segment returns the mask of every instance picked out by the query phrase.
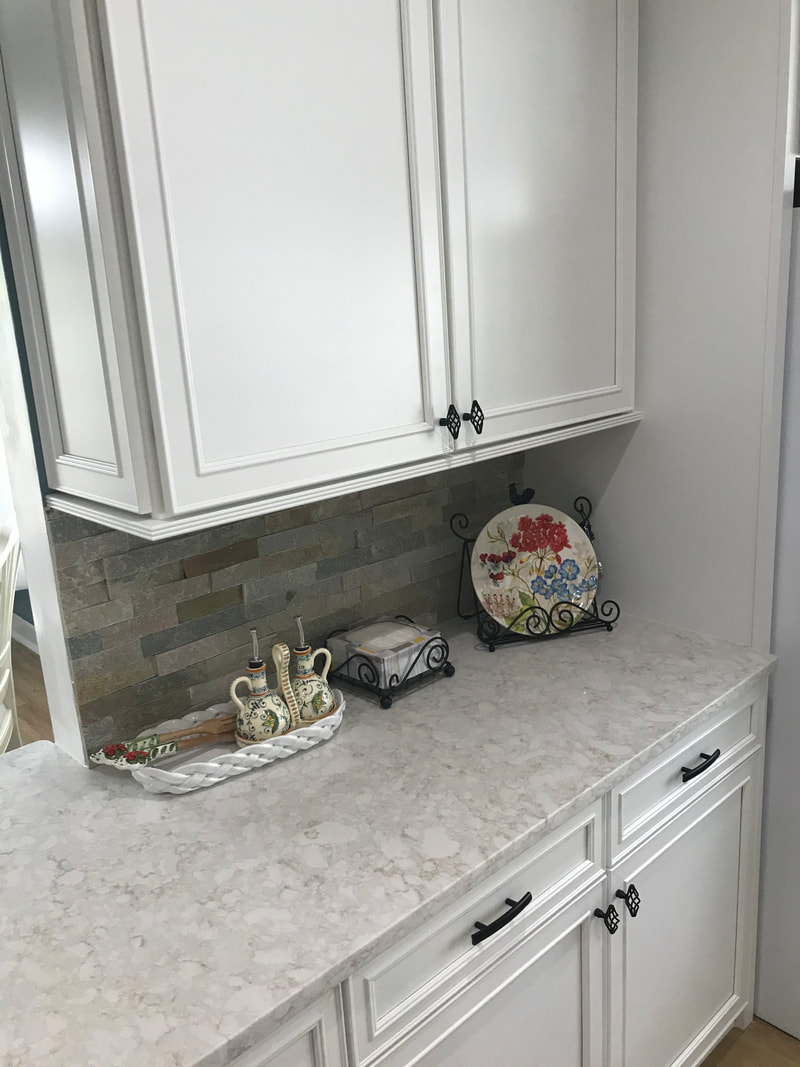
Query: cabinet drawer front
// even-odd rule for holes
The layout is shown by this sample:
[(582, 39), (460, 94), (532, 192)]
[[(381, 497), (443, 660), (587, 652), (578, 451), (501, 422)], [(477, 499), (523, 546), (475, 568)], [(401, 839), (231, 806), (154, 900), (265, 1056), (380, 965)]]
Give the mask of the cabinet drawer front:
[[(612, 862), (633, 847), (666, 818), (716, 782), (731, 766), (733, 762), (756, 750), (761, 741), (764, 706), (764, 697), (751, 701), (719, 717), (706, 727), (680, 742), (633, 778), (612, 791), (611, 850)], [(684, 782), (684, 769), (695, 770), (700, 772)]]
[[(350, 996), (360, 1062), (389, 1043), (397, 1041), (506, 950), (516, 941), (601, 873), (600, 803), (549, 836), (546, 842), (498, 872), (357, 973), (350, 979)], [(508, 901), (520, 902), (530, 893), (531, 901), (510, 923), (477, 945), (471, 944), (476, 922), (490, 924), (509, 911)]]

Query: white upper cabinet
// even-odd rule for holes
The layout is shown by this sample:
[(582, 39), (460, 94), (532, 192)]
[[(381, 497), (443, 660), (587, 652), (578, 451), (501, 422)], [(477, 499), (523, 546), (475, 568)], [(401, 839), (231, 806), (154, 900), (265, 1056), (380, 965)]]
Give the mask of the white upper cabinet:
[(459, 444), (499, 440), (632, 409), (633, 403), (637, 0), (462, 0), (439, 5), (440, 102), (446, 191), (451, 339), (456, 403), (464, 413), (476, 399), (486, 415), (482, 438), (469, 428)]
[(426, 0), (237, 0), (221, 6), (217, 0), (118, 0), (103, 7), (134, 253), (138, 260), (139, 303), (168, 511), (176, 514), (443, 455), (452, 445), (437, 420), (448, 408), (438, 198), (432, 27)]
[[(101, 122), (98, 112), (81, 108), (81, 79), (93, 80), (82, 39), (63, 32), (63, 5), (34, 0), (4, 0), (0, 6), (0, 42), (2, 46), (2, 73), (8, 94), (8, 110), (0, 97), (0, 116), (7, 163), (3, 192), (18, 286), (36, 297), (23, 305), (29, 361), (49, 484), (55, 488), (128, 511), (148, 511), (149, 504), (122, 293), (122, 280), (109, 189), (104, 173)], [(11, 226), (14, 217), (27, 219), (28, 226)], [(92, 152), (100, 158), (100, 168), (92, 166)]]
[[(53, 506), (154, 538), (461, 463), (632, 419), (637, 0), (214, 0), (5, 0), (0, 7), (0, 47), (8, 96), (8, 213)], [(442, 423), (450, 408), (461, 417), (475, 401), (484, 409), (485, 427), (466, 423), (456, 438)]]

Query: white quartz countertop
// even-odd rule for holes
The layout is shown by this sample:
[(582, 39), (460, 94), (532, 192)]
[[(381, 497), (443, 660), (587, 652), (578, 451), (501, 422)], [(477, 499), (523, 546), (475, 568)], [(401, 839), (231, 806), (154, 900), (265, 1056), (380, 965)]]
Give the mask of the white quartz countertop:
[(387, 712), (349, 692), (345, 723), (329, 744), (218, 786), (183, 796), (150, 795), (119, 771), (84, 769), (49, 743), (40, 742), (0, 758), (0, 1062), (6, 1067), (218, 1067), (268, 1034), (277, 1021), (343, 979), (351, 969), (576, 812), (652, 756), (732, 702), (743, 688), (770, 674), (775, 660), (753, 650), (627, 618), (613, 631), (486, 652), (462, 626), (450, 642), (456, 674), (403, 698)]

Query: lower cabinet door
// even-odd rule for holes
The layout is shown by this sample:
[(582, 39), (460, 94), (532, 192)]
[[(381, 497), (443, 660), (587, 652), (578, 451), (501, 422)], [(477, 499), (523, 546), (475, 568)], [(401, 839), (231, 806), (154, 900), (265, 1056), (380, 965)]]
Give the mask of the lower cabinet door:
[(602, 1067), (604, 1042), (603, 1001), (605, 950), (608, 938), (602, 923), (592, 914), (605, 897), (604, 882), (585, 892), (561, 912), (509, 946), (509, 950), (426, 1023), (376, 1061), (383, 1065), (436, 1067)]
[(324, 997), (289, 1021), (277, 1027), (275, 1033), (234, 1060), (230, 1067), (346, 1067), (347, 1062), (342, 1015), (339, 992), (333, 992)]
[[(610, 901), (617, 907), (622, 921), (611, 947), (611, 1062), (619, 1067), (695, 1067), (752, 1001), (753, 941), (756, 919), (758, 852), (757, 822), (760, 808), (760, 755), (751, 757), (610, 872)], [(617, 891), (629, 894), (628, 901), (616, 897)]]

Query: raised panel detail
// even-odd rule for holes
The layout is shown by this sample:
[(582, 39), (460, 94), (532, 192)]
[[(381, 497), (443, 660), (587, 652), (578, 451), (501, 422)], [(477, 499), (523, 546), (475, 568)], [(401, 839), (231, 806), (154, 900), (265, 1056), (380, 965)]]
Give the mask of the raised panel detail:
[(18, 191), (21, 202), (6, 212), (17, 287), (23, 307), (27, 348), (50, 486), (102, 503), (134, 511), (147, 509), (147, 494), (137, 487), (123, 395), (123, 381), (130, 373), (124, 309), (115, 322), (115, 302), (121, 299), (115, 237), (108, 211), (108, 177), (93, 87), (87, 109), (82, 90), (92, 78), (87, 27), (80, 12), (74, 24), (68, 0), (9, 0), (0, 7), (0, 43), (9, 110), (3, 117), (11, 164), (13, 198)]
[(131, 217), (143, 269), (140, 303), (147, 333), (168, 492), (175, 513), (442, 454), (451, 448), (438, 423), (446, 393), (435, 139), (432, 29), (425, 0), (284, 0), (278, 3), (236, 0), (222, 9), (211, 0), (179, 0), (173, 3), (124, 0), (106, 8), (111, 59), (117, 76), (119, 134), (128, 151)]
[(483, 434), (465, 433), (464, 446), (631, 408), (632, 402), (633, 245), (635, 198), (636, 0), (531, 0), (463, 0), (440, 7), (443, 127), (446, 164), (453, 359), (457, 391), (463, 405), (477, 397), (487, 417)]

